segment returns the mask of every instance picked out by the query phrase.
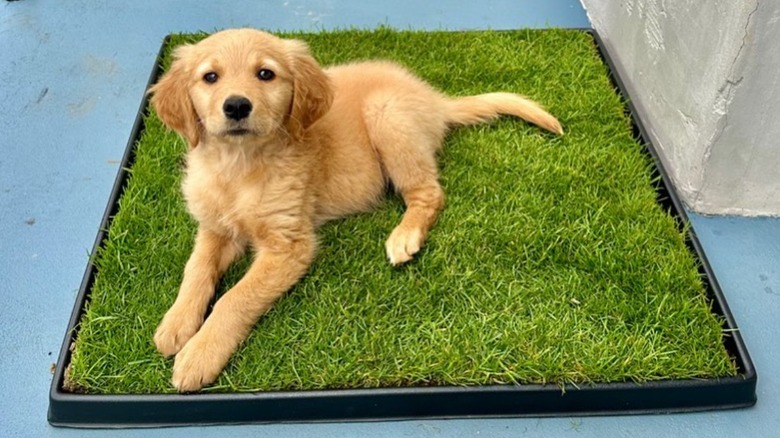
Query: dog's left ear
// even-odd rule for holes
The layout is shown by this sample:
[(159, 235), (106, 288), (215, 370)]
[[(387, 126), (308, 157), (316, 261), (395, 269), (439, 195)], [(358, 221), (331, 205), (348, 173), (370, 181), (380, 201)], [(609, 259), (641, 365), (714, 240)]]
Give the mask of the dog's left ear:
[(296, 139), (302, 138), (305, 131), (328, 111), (332, 103), (333, 97), (333, 92), (330, 81), (315, 59), (310, 54), (308, 47), (304, 42), (297, 40), (285, 40), (288, 50), (288, 55), (294, 82), (293, 97), (287, 123), (288, 132)]

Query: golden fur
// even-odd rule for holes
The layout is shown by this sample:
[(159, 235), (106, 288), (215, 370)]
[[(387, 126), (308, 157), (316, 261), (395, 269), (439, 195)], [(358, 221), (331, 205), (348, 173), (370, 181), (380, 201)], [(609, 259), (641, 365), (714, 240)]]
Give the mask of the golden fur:
[[(183, 189), (188, 208), (199, 224), (193, 252), (187, 263), (179, 295), (158, 328), (153, 341), (164, 356), (176, 355), (172, 381), (178, 391), (193, 391), (213, 382), (260, 317), (306, 272), (316, 252), (315, 228), (329, 219), (369, 210), (382, 198), (390, 182), (408, 207), (400, 224), (391, 232), (385, 247), (391, 264), (406, 263), (418, 252), (444, 203), (435, 156), (449, 127), (487, 121), (500, 114), (513, 114), (558, 134), (563, 132), (557, 120), (533, 102), (512, 93), (494, 93), (454, 99), (444, 96), (400, 66), (389, 62), (366, 62), (321, 69), (303, 42), (278, 38), (256, 30), (238, 29), (219, 32), (196, 44), (177, 48), (171, 68), (151, 90), (153, 106), (164, 123), (183, 136), (189, 146)], [(256, 255), (245, 276), (216, 303), (208, 319), (203, 320), (219, 276), (249, 246)], [(229, 117), (228, 98), (242, 97), (253, 106), (247, 117)], [(272, 78), (259, 78), (260, 69), (271, 70)]]

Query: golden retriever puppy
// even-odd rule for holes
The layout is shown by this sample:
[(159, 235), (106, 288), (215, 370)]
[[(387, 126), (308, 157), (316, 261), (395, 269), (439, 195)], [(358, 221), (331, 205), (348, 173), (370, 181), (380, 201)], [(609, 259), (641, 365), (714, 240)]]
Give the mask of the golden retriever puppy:
[[(162, 121), (185, 139), (189, 146), (182, 190), (189, 210), (199, 224), (193, 252), (186, 265), (178, 297), (161, 322), (154, 337), (157, 349), (165, 356), (175, 355), (172, 383), (180, 391), (193, 391), (213, 382), (260, 317), (305, 274), (316, 252), (315, 228), (331, 219), (368, 210), (379, 202), (390, 183), (406, 203), (405, 215), (386, 241), (387, 258), (395, 266), (409, 261), (420, 249), (445, 202), (438, 178), (436, 155), (450, 127), (485, 122), (501, 114), (514, 115), (561, 135), (560, 122), (532, 101), (511, 93), (493, 93), (454, 99), (441, 94), (402, 67), (390, 62), (364, 62), (322, 69), (311, 56), (305, 43), (295, 40), (285, 40), (257, 30), (239, 29), (218, 32), (198, 43), (177, 47), (171, 69), (150, 90), (152, 103)], [(249, 246), (254, 252), (254, 261), (242, 279), (218, 300), (204, 323), (204, 316), (220, 275)]]

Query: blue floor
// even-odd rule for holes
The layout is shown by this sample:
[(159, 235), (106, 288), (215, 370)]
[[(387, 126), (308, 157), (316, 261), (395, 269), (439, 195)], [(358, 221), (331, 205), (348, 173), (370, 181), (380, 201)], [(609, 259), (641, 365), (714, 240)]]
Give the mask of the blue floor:
[(56, 357), (79, 284), (158, 46), (166, 33), (249, 26), (275, 30), (309, 30), (386, 25), (404, 29), (504, 29), (533, 26), (582, 27), (590, 26), (580, 4), (574, 0), (505, 0), (486, 2), (459, 0), (428, 2), (410, 0), (371, 3), (364, 1), (296, 0), (211, 2), (138, 0), (130, 2), (26, 0), (0, 3), (0, 204), (0, 377), (0, 436), (215, 436), (468, 436), (733, 436), (780, 436), (778, 381), (780, 354), (776, 337), (780, 304), (780, 219), (692, 218), (760, 374), (757, 407), (736, 411), (676, 415), (534, 419), (418, 421), (343, 424), (236, 426), (100, 432), (51, 428), (46, 421), (51, 366)]

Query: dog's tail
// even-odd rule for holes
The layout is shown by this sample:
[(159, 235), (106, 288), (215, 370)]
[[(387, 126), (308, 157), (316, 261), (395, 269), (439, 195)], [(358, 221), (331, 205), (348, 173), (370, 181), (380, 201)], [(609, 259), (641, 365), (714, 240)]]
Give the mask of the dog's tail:
[(516, 94), (503, 92), (498, 92), (451, 99), (449, 102), (448, 123), (452, 125), (471, 125), (486, 122), (502, 114), (516, 116), (556, 134), (563, 134), (563, 130), (558, 120), (535, 102), (531, 100)]

